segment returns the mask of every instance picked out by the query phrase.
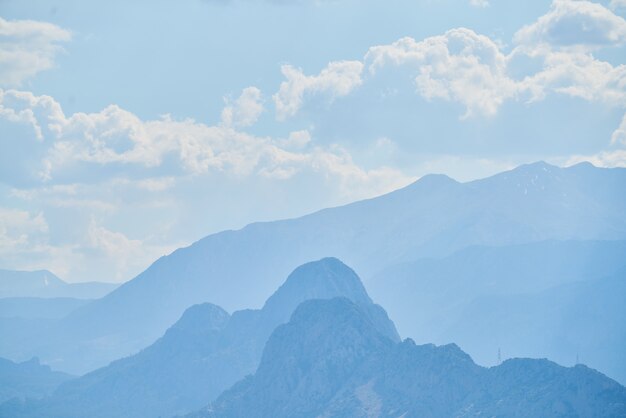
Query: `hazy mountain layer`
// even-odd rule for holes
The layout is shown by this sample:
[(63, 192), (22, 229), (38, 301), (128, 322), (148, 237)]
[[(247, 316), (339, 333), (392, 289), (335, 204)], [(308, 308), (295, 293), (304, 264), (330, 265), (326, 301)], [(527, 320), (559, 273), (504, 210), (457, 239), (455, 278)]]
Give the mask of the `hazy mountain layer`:
[(63, 318), (76, 309), (90, 302), (91, 301), (86, 299), (66, 298), (46, 298), (24, 297), (14, 297), (12, 298), (0, 298), (0, 318), (15, 318), (34, 319), (38, 318), (55, 319)]
[(292, 313), (301, 302), (311, 299), (323, 299), (343, 296), (356, 303), (374, 325), (375, 330), (390, 341), (400, 341), (395, 328), (382, 308), (373, 304), (356, 274), (337, 259), (328, 258), (303, 265), (290, 274), (286, 281), (266, 302), (262, 309), (237, 311), (231, 316), (217, 306), (209, 304), (196, 305), (188, 309), (177, 323), (169, 329), (161, 339), (136, 355), (120, 360), (63, 385), (47, 401), (8, 406), (0, 409), (0, 416), (61, 417), (155, 417), (186, 413), (201, 408), (238, 380), (255, 371), (268, 337), (277, 326), (288, 321)]
[(91, 299), (101, 298), (119, 286), (118, 284), (110, 283), (93, 282), (75, 283), (67, 283), (62, 280), (47, 270), (31, 271), (22, 271), (4, 270), (0, 269), (0, 298), (15, 297), (64, 298)]
[(59, 372), (51, 371), (50, 367), (40, 364), (38, 359), (34, 358), (28, 361), (20, 363), (15, 363), (5, 359), (0, 358), (0, 403), (13, 399), (18, 403), (27, 398), (31, 399), (40, 398), (49, 395), (63, 382), (71, 378), (72, 376)]
[[(383, 196), (337, 208), (323, 210), (297, 219), (253, 224), (238, 231), (227, 231), (212, 235), (158, 260), (143, 273), (106, 296), (75, 311), (59, 325), (60, 331), (50, 337), (50, 344), (40, 350), (22, 346), (0, 351), (0, 355), (18, 351), (38, 355), (58, 368), (74, 372), (83, 372), (139, 350), (154, 342), (190, 305), (206, 302), (215, 303), (228, 309), (259, 306), (279, 284), (279, 279), (302, 263), (327, 256), (337, 256), (357, 269), (367, 281), (371, 276), (388, 266), (431, 256), (445, 256), (471, 245), (501, 246), (547, 240), (603, 240), (626, 239), (626, 169), (598, 169), (587, 163), (564, 169), (537, 162), (482, 180), (462, 184), (444, 176), (426, 176), (410, 186)], [(77, 351), (73, 347), (89, 347)]]
[(597, 372), (581, 365), (568, 369), (546, 360), (514, 359), (489, 369), (478, 366), (454, 344), (442, 346), (427, 345), (417, 346), (410, 339), (397, 344), (380, 334), (359, 307), (345, 299), (305, 302), (296, 310), (289, 323), (276, 329), (266, 345), (261, 363), (255, 375), (244, 379), (194, 417), (368, 417), (391, 416), (414, 417), (458, 417), (481, 416), (532, 417), (540, 416), (561, 417), (620, 417), (626, 415), (626, 388)]
[(431, 342), (439, 344), (456, 342), (479, 363), (485, 365), (496, 364), (498, 347), (508, 356), (527, 357), (547, 357), (562, 364), (573, 365), (578, 354), (584, 358), (585, 363), (622, 382), (626, 382), (626, 370), (622, 354), (626, 338), (624, 300), (626, 281), (626, 241), (547, 241), (535, 243), (500, 247), (469, 247), (442, 259), (424, 259), (388, 267), (371, 279), (367, 289), (388, 311), (403, 336), (408, 336), (422, 343)]
[(626, 382), (626, 359), (624, 355), (626, 344), (626, 305), (624, 301), (626, 293), (626, 268), (617, 274), (600, 279), (557, 286), (540, 292), (502, 296), (493, 295), (477, 298), (462, 311), (441, 333), (437, 340), (444, 341), (455, 341), (482, 364), (494, 364), (499, 348), (505, 357), (541, 357), (545, 356), (561, 364), (572, 365), (579, 361), (601, 371), (621, 383)]

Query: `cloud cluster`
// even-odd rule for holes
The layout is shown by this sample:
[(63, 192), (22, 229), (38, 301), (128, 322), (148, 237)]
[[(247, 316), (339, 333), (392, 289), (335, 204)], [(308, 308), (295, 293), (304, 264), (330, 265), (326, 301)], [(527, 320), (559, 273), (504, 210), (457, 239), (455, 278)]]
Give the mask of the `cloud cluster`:
[(520, 44), (546, 44), (559, 47), (583, 47), (592, 48), (604, 46), (612, 46), (626, 43), (626, 22), (622, 17), (618, 16), (600, 4), (587, 1), (561, 0), (554, 0), (551, 7), (550, 11), (535, 22), (520, 29), (515, 35), (514, 40)]
[(232, 102), (227, 99), (226, 102), (227, 104), (221, 114), (222, 124), (228, 127), (242, 128), (254, 125), (264, 110), (262, 95), (260, 89), (253, 87), (248, 87), (243, 90), (239, 98)]
[[(177, 120), (167, 115), (151, 120), (144, 120), (117, 105), (110, 105), (98, 112), (66, 114), (61, 105), (52, 97), (14, 89), (0, 90), (0, 126), (4, 132), (0, 139), (0, 187), (11, 187), (9, 200), (43, 210), (32, 213), (22, 210), (0, 209), (0, 255), (6, 267), (28, 268), (48, 268), (65, 277), (107, 280), (123, 280), (131, 277), (156, 258), (186, 243), (166, 238), (168, 230), (181, 219), (173, 219), (163, 232), (134, 233), (134, 238), (106, 226), (104, 219), (136, 211), (145, 219), (152, 212), (155, 219), (178, 210), (190, 211), (180, 200), (191, 193), (194, 201), (221, 183), (234, 182), (244, 189), (262, 181), (282, 183), (286, 189), (305, 182), (319, 184), (324, 198), (336, 204), (385, 192), (404, 185), (414, 179), (397, 170), (383, 167), (366, 169), (356, 164), (346, 150), (336, 146), (322, 147), (314, 145), (309, 130), (296, 130), (283, 137), (259, 136), (241, 130), (253, 126), (264, 111), (263, 96), (257, 87), (248, 87), (235, 99), (227, 99), (218, 124), (210, 125), (190, 119)], [(330, 65), (320, 75), (294, 80), (288, 88), (299, 90), (295, 96), (321, 92), (329, 97), (347, 94), (357, 83), (349, 62)], [(71, 234), (65, 231), (64, 220), (72, 216)], [(44, 211), (58, 214), (49, 222), (44, 215)]]
[(339, 61), (332, 62), (317, 75), (306, 76), (302, 70), (289, 65), (283, 65), (281, 71), (287, 80), (282, 82), (278, 91), (273, 97), (276, 108), (277, 119), (283, 120), (297, 113), (302, 106), (305, 95), (326, 94), (330, 99), (347, 95), (362, 84), (361, 74), (363, 70), (363, 64), (359, 61)]
[(33, 240), (48, 232), (48, 225), (42, 212), (32, 214), (26, 211), (0, 207), (0, 254), (10, 251), (14, 251), (19, 248), (28, 246), (33, 243)]
[[(97, 112), (66, 114), (61, 104), (52, 97), (14, 89), (0, 90), (0, 186), (10, 190), (10, 199), (0, 199), (0, 257), (17, 265), (48, 267), (62, 274), (82, 265), (114, 264), (117, 279), (126, 279), (150, 261), (179, 244), (166, 236), (168, 228), (189, 215), (197, 202), (202, 212), (235, 190), (250, 194), (265, 186), (262, 193), (284, 187), (286, 192), (314, 188), (318, 204), (336, 204), (381, 193), (403, 186), (414, 178), (387, 166), (365, 166), (345, 148), (332, 143), (320, 147), (313, 122), (305, 128), (277, 123), (274, 136), (255, 134), (255, 125), (268, 109), (268, 99), (257, 86), (249, 86), (238, 95), (226, 97), (219, 123), (211, 124), (166, 115), (146, 120), (119, 106), (113, 104)], [(406, 37), (386, 45), (372, 46), (360, 61), (332, 61), (318, 73), (308, 74), (292, 64), (280, 67), (284, 78), (271, 97), (278, 123), (295, 116), (311, 100), (335, 101), (370, 83), (386, 82), (384, 69), (402, 67), (416, 94), (426, 100), (456, 103), (463, 107), (461, 119), (494, 118), (508, 100), (531, 104), (557, 94), (626, 110), (626, 67), (597, 59), (598, 48), (626, 44), (626, 21), (603, 6), (585, 1), (556, 0), (546, 14), (517, 32), (510, 46), (466, 28), (458, 28), (421, 40)], [(70, 33), (53, 25), (27, 21), (10, 22), (0, 19), (0, 86), (15, 86), (52, 65), (62, 43), (70, 39)], [(453, 155), (433, 156), (425, 163), (414, 163), (418, 171), (434, 171), (471, 164), (486, 174), (512, 164), (489, 160), (463, 159)], [(612, 149), (592, 156), (571, 157), (571, 161), (586, 159), (607, 166), (626, 164), (626, 116), (611, 138)], [(106, 223), (123, 212), (160, 220), (176, 212), (179, 219), (170, 219), (163, 232), (129, 231)], [(76, 214), (75, 241), (56, 241), (51, 238), (61, 228), (58, 218), (67, 218), (67, 213)], [(394, 141), (382, 135), (375, 143), (375, 154), (397, 154)], [(30, 210), (1, 208), (12, 198)], [(488, 1), (471, 0), (472, 6), (485, 7)], [(184, 208), (183, 199), (198, 199)]]
[(389, 45), (371, 47), (366, 55), (365, 60), (369, 65), (369, 70), (373, 75), (379, 68), (389, 65), (409, 65), (416, 68), (415, 84), (419, 94), (428, 100), (436, 98), (458, 102), (466, 107), (464, 118), (476, 115), (493, 116), (506, 98), (517, 96), (520, 89), (519, 85), (507, 75), (507, 58), (500, 50), (497, 44), (487, 37), (464, 28), (447, 31), (444, 35), (431, 37), (419, 42), (409, 37), (401, 39)]
[[(375, 82), (377, 72), (387, 66), (400, 66), (412, 69), (416, 93), (428, 100), (437, 99), (459, 103), (465, 108), (462, 119), (484, 116), (493, 117), (507, 100), (530, 102), (542, 100), (550, 94), (559, 94), (620, 106), (626, 106), (626, 67), (599, 60), (591, 53), (597, 46), (618, 46), (626, 42), (626, 21), (602, 5), (585, 1), (555, 0), (547, 14), (515, 33), (513, 50), (507, 51), (499, 42), (466, 28), (451, 29), (442, 35), (429, 37), (420, 41), (407, 36), (392, 43), (370, 47), (362, 62), (354, 61), (334, 62), (317, 75), (307, 76), (293, 66), (283, 66), (282, 71), (286, 79), (274, 97), (277, 119), (282, 120), (297, 113), (310, 93), (326, 92), (332, 97), (345, 96), (362, 84)], [(362, 68), (368, 68), (368, 77), (362, 78)], [(532, 62), (531, 70), (524, 70), (524, 63)]]
[[(259, 115), (261, 109), (256, 107), (258, 90), (245, 89), (235, 106), (228, 105), (225, 111), (229, 123), (211, 126), (190, 119), (175, 120), (168, 116), (155, 120), (143, 121), (135, 115), (114, 105), (108, 107), (97, 113), (77, 113), (66, 117), (59, 103), (49, 96), (37, 96), (32, 93), (12, 90), (0, 91), (0, 117), (10, 121), (29, 125), (39, 141), (39, 146), (47, 150), (38, 170), (41, 182), (53, 181), (56, 174), (80, 164), (99, 165), (139, 166), (147, 169), (160, 167), (174, 175), (199, 175), (215, 172), (238, 176), (262, 175), (285, 179), (303, 171), (316, 172), (323, 176), (337, 176), (342, 178), (338, 183), (346, 185), (347, 190), (357, 182), (368, 182), (370, 177), (380, 177), (380, 172), (363, 170), (355, 165), (345, 151), (318, 148), (302, 149), (310, 142), (310, 134), (306, 132), (293, 132), (287, 141), (268, 137), (260, 137), (233, 129), (230, 124), (247, 125)], [(399, 179), (406, 180), (398, 171), (386, 170), (390, 183), (397, 184)], [(5, 177), (4, 182), (10, 183), (12, 179)], [(170, 162), (170, 167), (164, 167), (166, 160)]]
[(54, 60), (58, 53), (62, 51), (61, 43), (71, 40), (71, 32), (50, 23), (27, 20), (8, 21), (0, 17), (0, 87), (13, 87), (21, 85), (23, 81), (42, 71), (52, 68), (54, 64)]

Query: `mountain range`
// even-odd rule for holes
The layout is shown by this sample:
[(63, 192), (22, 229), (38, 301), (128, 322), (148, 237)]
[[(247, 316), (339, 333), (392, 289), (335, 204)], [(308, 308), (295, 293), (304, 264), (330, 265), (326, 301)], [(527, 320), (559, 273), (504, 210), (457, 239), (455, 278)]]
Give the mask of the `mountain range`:
[(20, 405), (14, 402), (0, 409), (0, 416), (23, 417), (146, 417), (169, 416), (190, 412), (205, 405), (238, 380), (255, 372), (268, 337), (276, 327), (288, 321), (292, 313), (301, 302), (312, 299), (326, 299), (339, 296), (347, 298), (360, 307), (381, 334), (391, 341), (399, 341), (399, 336), (383, 309), (373, 303), (355, 272), (335, 258), (327, 258), (300, 266), (292, 272), (284, 283), (265, 303), (262, 309), (238, 311), (230, 315), (218, 306), (207, 303), (188, 308), (179, 320), (155, 343), (134, 355), (114, 362), (109, 365), (63, 384), (49, 398)]
[(378, 417), (383, 416), (406, 417), (467, 417), (490, 416), (515, 417), (622, 417), (626, 415), (626, 388), (597, 372), (582, 365), (566, 368), (546, 360), (512, 359), (491, 368), (480, 367), (456, 345), (417, 345), (410, 339), (395, 343), (379, 332), (359, 306), (344, 298), (330, 300), (311, 300), (300, 305), (288, 323), (277, 328), (266, 345), (261, 362), (255, 374), (240, 381), (211, 404), (188, 417)]
[(73, 377), (61, 372), (52, 371), (49, 366), (40, 364), (39, 359), (35, 358), (29, 360), (21, 363), (16, 363), (9, 360), (0, 358), (0, 404), (7, 401), (12, 400), (18, 402), (28, 399), (35, 399), (44, 397), (49, 395), (62, 383)]
[(45, 270), (29, 271), (6, 270), (0, 269), (0, 298), (14, 298), (18, 297), (41, 298), (60, 298), (93, 299), (101, 298), (119, 286), (114, 283), (92, 282), (67, 283), (49, 271)]
[[(626, 169), (602, 169), (586, 163), (563, 169), (543, 163), (534, 163), (478, 181), (459, 183), (443, 175), (429, 175), (402, 189), (376, 198), (318, 212), (296, 219), (252, 224), (238, 231), (226, 231), (211, 235), (156, 261), (145, 271), (105, 296), (77, 309), (54, 325), (31, 324), (20, 327), (19, 333), (27, 333), (10, 339), (16, 343), (0, 344), (0, 355), (19, 360), (18, 353), (25, 359), (37, 355), (55, 368), (76, 374), (81, 374), (143, 349), (158, 339), (192, 304), (211, 302), (229, 310), (260, 306), (288, 273), (303, 263), (328, 256), (336, 256), (355, 268), (367, 284), (382, 271), (398, 264), (410, 263), (421, 259), (447, 257), (470, 246), (499, 247), (553, 240), (559, 241), (626, 240), (626, 194), (619, 192), (626, 189)], [(50, 328), (46, 346), (34, 346), (20, 343)], [(16, 327), (0, 321), (0, 331), (7, 332)], [(420, 340), (420, 335), (410, 335)]]

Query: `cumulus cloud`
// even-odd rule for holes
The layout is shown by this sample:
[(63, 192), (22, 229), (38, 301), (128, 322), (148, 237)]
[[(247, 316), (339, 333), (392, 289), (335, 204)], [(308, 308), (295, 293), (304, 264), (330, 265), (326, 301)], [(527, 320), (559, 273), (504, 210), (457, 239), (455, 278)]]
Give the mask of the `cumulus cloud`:
[(324, 94), (331, 98), (345, 96), (362, 84), (361, 74), (363, 69), (363, 64), (359, 61), (338, 61), (332, 62), (317, 75), (308, 76), (304, 74), (302, 70), (289, 65), (283, 65), (280, 70), (287, 80), (280, 84), (279, 90), (273, 97), (276, 108), (277, 118), (283, 120), (296, 114), (302, 105), (306, 94)]
[(436, 98), (459, 102), (466, 107), (464, 118), (476, 115), (493, 116), (506, 99), (517, 96), (521, 87), (507, 75), (507, 56), (500, 51), (499, 46), (489, 38), (464, 28), (447, 31), (444, 35), (431, 37), (419, 42), (409, 37), (403, 38), (389, 45), (371, 47), (364, 58), (369, 65), (370, 73), (375, 74), (378, 69), (387, 65), (413, 65), (419, 74), (414, 78), (418, 93), (427, 99)]
[(0, 87), (13, 87), (21, 85), (23, 81), (42, 71), (52, 68), (57, 54), (62, 51), (61, 43), (69, 41), (72, 37), (70, 32), (50, 23), (28, 20), (6, 20), (0, 17)]
[(532, 92), (532, 100), (541, 100), (550, 92), (556, 93), (579, 98), (592, 102), (601, 102), (615, 106), (626, 106), (626, 65), (621, 64), (616, 66), (597, 59), (588, 53), (573, 51), (554, 51), (546, 49), (538, 49), (533, 51), (527, 51), (521, 52), (542, 60), (542, 69), (534, 74), (530, 75), (520, 82), (527, 90)]
[[(462, 118), (478, 116), (494, 116), (506, 100), (522, 100), (528, 103), (541, 100), (551, 93), (565, 95), (595, 102), (601, 102), (614, 106), (626, 106), (626, 65), (616, 65), (596, 59), (589, 51), (577, 49), (554, 49), (545, 44), (519, 45), (507, 54), (497, 42), (466, 28), (452, 29), (443, 35), (426, 38), (420, 42), (407, 36), (391, 44), (371, 47), (364, 58), (372, 78), (384, 66), (406, 66), (413, 69), (416, 92), (427, 100), (438, 99), (460, 103), (466, 108)], [(515, 75), (519, 59), (533, 60), (538, 64), (537, 68), (521, 77)]]
[(226, 102), (227, 104), (221, 114), (222, 122), (225, 126), (241, 128), (250, 126), (256, 123), (259, 117), (264, 110), (261, 91), (255, 87), (248, 87), (243, 90), (239, 98), (232, 102), (227, 99)]
[[(13, 187), (9, 201), (22, 201), (25, 205), (44, 208), (58, 214), (60, 209), (74, 217), (72, 237), (84, 235), (84, 240), (50, 244), (44, 230), (43, 213), (0, 213), (4, 224), (0, 224), (0, 257), (8, 268), (50, 268), (71, 278), (86, 277), (87, 270), (102, 265), (102, 271), (89, 279), (110, 280), (129, 279), (157, 257), (187, 242), (172, 241), (167, 230), (154, 237), (140, 235), (132, 238), (125, 233), (108, 228), (100, 221), (85, 222), (86, 215), (104, 218), (122, 213), (140, 213), (143, 221), (149, 211), (155, 219), (190, 210), (180, 198), (188, 193), (205, 196), (208, 189), (227, 183), (243, 188), (272, 184), (296, 185), (313, 181), (330, 204), (337, 204), (386, 192), (409, 183), (414, 179), (393, 168), (365, 169), (354, 162), (347, 150), (334, 146), (321, 147), (313, 144), (309, 130), (296, 130), (283, 139), (255, 135), (237, 130), (235, 125), (242, 126), (241, 121), (252, 121), (259, 109), (249, 112), (242, 110), (259, 97), (254, 89), (246, 89), (239, 99), (225, 106), (233, 109), (231, 122), (212, 126), (189, 119), (176, 120), (167, 115), (155, 120), (144, 120), (118, 106), (109, 106), (98, 112), (66, 115), (59, 103), (51, 97), (21, 91), (0, 89), (0, 120), (5, 126), (20, 125), (30, 138), (6, 136), (0, 142), (0, 152), (10, 152), (16, 164), (28, 164), (23, 170), (0, 171), (0, 182)], [(27, 234), (11, 225), (19, 225), (18, 218), (40, 226), (40, 232)], [(18, 173), (39, 172), (35, 182), (24, 187), (17, 181)], [(28, 162), (14, 152), (17, 142), (27, 142)], [(51, 232), (65, 236), (52, 226)], [(206, 194), (208, 201), (216, 196)]]
[(544, 43), (558, 47), (598, 47), (612, 45), (618, 45), (626, 43), (626, 21), (621, 17), (616, 15), (610, 10), (600, 4), (587, 1), (563, 0), (554, 0), (549, 12), (530, 25), (525, 26), (515, 34), (514, 39), (519, 44), (539, 44)]
[[(349, 177), (367, 182), (369, 172), (360, 168), (341, 152), (339, 157), (335, 150), (317, 148), (313, 151), (296, 151), (310, 142), (310, 134), (306, 131), (293, 131), (285, 142), (241, 132), (225, 124), (209, 126), (190, 119), (174, 120), (168, 116), (155, 120), (143, 121), (135, 115), (116, 106), (110, 106), (97, 113), (77, 113), (66, 117), (57, 101), (47, 96), (37, 96), (32, 93), (10, 90), (0, 93), (0, 117), (19, 123), (31, 124), (36, 135), (41, 136), (41, 146), (47, 149), (39, 167), (42, 181), (52, 181), (57, 173), (78, 163), (100, 166), (114, 164), (125, 166), (137, 166), (149, 169), (162, 166), (165, 160), (178, 162), (178, 169), (174, 175), (199, 175), (211, 172), (239, 176), (249, 176), (257, 173), (285, 178), (296, 173), (309, 170), (316, 171), (325, 176), (339, 176), (347, 172)], [(167, 187), (169, 183), (153, 182), (144, 185), (151, 188)], [(399, 179), (407, 180), (398, 171), (390, 170)], [(253, 90), (247, 90), (242, 96), (248, 101), (248, 94)], [(14, 117), (26, 113), (28, 117)], [(372, 176), (379, 176), (375, 171)]]
[[(393, 43), (369, 48), (362, 63), (358, 61), (341, 61), (332, 63), (318, 75), (307, 76), (300, 70), (289, 65), (283, 66), (282, 71), (286, 79), (273, 97), (276, 105), (277, 119), (282, 120), (297, 113), (308, 94), (326, 92), (332, 97), (346, 95), (365, 82), (371, 83), (381, 68), (388, 66), (403, 66), (413, 70), (413, 81), (418, 94), (428, 100), (442, 100), (459, 103), (465, 108), (462, 119), (479, 116), (493, 117), (506, 101), (537, 102), (552, 93), (620, 106), (626, 105), (626, 67), (602, 61), (592, 55), (592, 49), (601, 46), (617, 46), (626, 43), (626, 21), (602, 5), (586, 1), (555, 0), (548, 12), (533, 23), (524, 27), (515, 34), (513, 49), (508, 53), (500, 42), (466, 28), (451, 29), (442, 35), (429, 37), (419, 41), (409, 37), (402, 38)], [(527, 72), (518, 63), (523, 60), (537, 62), (539, 67)], [(367, 67), (369, 77), (362, 78), (362, 69)], [(487, 5), (484, 1), (476, 0), (473, 5)]]

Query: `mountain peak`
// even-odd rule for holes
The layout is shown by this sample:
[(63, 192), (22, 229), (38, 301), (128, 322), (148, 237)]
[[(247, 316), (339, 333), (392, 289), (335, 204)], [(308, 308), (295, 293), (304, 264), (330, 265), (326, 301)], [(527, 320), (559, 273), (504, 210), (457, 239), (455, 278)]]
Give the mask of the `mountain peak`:
[(229, 314), (219, 306), (209, 303), (204, 303), (191, 306), (186, 310), (181, 317), (171, 328), (181, 331), (191, 331), (195, 333), (210, 330), (222, 329), (229, 319)]
[(552, 165), (544, 161), (539, 161), (535, 162), (521, 165), (509, 171), (508, 173), (515, 173), (523, 175), (539, 175), (552, 174), (562, 169), (558, 166)]
[(346, 297), (356, 303), (373, 304), (357, 274), (353, 270), (338, 259), (333, 257), (329, 257), (301, 265), (292, 272), (280, 287), (266, 302), (263, 308), (263, 312), (278, 314), (287, 313), (288, 316), (301, 302), (311, 299), (328, 299), (341, 296)]
[(421, 177), (417, 180), (411, 184), (406, 187), (411, 188), (420, 187), (429, 188), (433, 188), (442, 187), (459, 184), (459, 182), (445, 174), (428, 174)]

